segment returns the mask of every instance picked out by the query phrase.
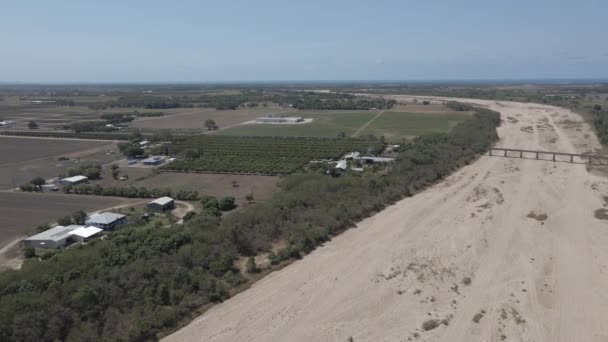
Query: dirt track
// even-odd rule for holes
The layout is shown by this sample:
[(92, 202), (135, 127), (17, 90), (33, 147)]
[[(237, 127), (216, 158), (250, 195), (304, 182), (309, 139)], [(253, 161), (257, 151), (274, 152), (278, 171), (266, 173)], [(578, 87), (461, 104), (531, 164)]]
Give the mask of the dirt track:
[[(602, 197), (608, 189), (608, 180), (589, 174), (585, 165), (498, 157), (483, 157), (436, 186), (411, 198), (403, 200), (341, 235), (298, 262), (261, 280), (250, 289), (213, 308), (183, 329), (168, 337), (165, 341), (347, 341), (350, 336), (356, 341), (608, 341), (608, 222), (594, 218), (594, 211), (606, 205)], [(497, 146), (570, 152), (583, 152), (600, 145), (579, 116), (566, 110), (533, 104), (466, 100), (486, 105), (502, 113), (504, 122), (499, 131), (501, 139)], [(423, 331), (422, 324), (429, 319), (446, 320), (433, 330)], [(527, 217), (533, 211), (538, 219)]]

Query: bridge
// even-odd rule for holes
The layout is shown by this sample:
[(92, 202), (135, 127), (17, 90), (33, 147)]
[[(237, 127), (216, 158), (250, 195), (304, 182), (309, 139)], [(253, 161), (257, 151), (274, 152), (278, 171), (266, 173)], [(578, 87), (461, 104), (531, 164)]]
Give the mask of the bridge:
[[(545, 160), (551, 160), (554, 162), (558, 161), (574, 163), (576, 162), (592, 164), (594, 160), (601, 164), (604, 161), (608, 162), (608, 156), (597, 155), (593, 154), (582, 154), (559, 152), (520, 149), (512, 148), (507, 148), (491, 147), (489, 150), (489, 156), (500, 156), (514, 158)], [(547, 155), (552, 159), (544, 159)], [(558, 156), (564, 156), (567, 158), (558, 158)]]

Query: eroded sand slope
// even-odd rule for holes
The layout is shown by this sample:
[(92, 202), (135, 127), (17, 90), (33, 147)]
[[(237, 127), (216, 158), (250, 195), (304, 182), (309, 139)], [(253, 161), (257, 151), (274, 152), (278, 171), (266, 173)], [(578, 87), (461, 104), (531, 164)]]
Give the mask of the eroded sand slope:
[[(341, 235), (298, 262), (261, 280), (250, 289), (213, 308), (183, 329), (168, 337), (165, 341), (347, 341), (349, 337), (358, 341), (608, 341), (608, 222), (594, 218), (594, 211), (605, 206), (603, 196), (608, 188), (608, 180), (589, 174), (586, 165), (485, 156), (437, 185), (411, 198), (403, 200)], [(576, 115), (564, 109), (533, 104), (468, 100), (501, 111), (503, 119), (498, 146), (573, 152), (583, 152), (599, 146), (588, 126)], [(444, 323), (428, 332), (420, 328), (430, 318)], [(527, 217), (533, 211), (536, 218)], [(477, 313), (478, 323), (472, 320)]]

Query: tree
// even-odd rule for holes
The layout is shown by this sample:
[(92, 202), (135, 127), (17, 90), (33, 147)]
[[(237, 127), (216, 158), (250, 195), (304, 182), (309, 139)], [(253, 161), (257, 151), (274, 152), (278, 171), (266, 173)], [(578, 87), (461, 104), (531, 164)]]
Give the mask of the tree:
[(24, 257), (27, 258), (32, 258), (36, 256), (35, 249), (32, 247), (30, 246), (28, 246), (24, 248)]
[(258, 273), (259, 271), (259, 270), (256, 264), (254, 257), (249, 257), (249, 259), (247, 261), (246, 267), (246, 271), (249, 273)]
[(72, 218), (69, 216), (64, 216), (57, 219), (57, 221), (58, 225), (65, 226), (71, 225), (72, 223)]
[(34, 121), (29, 121), (28, 124), (28, 128), (31, 129), (35, 129), (39, 128), (38, 124)]
[(34, 186), (36, 190), (41, 190), (41, 186), (45, 184), (46, 184), (46, 182), (44, 178), (40, 177), (36, 177), (36, 178), (30, 181), (30, 183)]
[(218, 128), (218, 127), (215, 121), (211, 119), (207, 119), (204, 123), (205, 127), (209, 130), (217, 130)]
[(342, 132), (339, 132), (337, 136), (339, 139), (343, 139), (347, 137), (346, 136), (345, 132), (341, 131)]
[(200, 157), (199, 153), (196, 149), (190, 148), (185, 150), (184, 151), (184, 155), (187, 160), (193, 160)]
[(245, 198), (248, 202), (250, 204), (254, 201), (254, 197), (253, 193), (250, 193), (246, 195)]
[(219, 209), (222, 211), (228, 211), (233, 209), (236, 207), (235, 202), (235, 198), (231, 196), (225, 196), (227, 197), (223, 197), (219, 202)]
[(118, 165), (116, 164), (114, 164), (111, 166), (112, 176), (114, 179), (118, 179), (119, 173), (120, 175), (120, 170)]
[(84, 225), (86, 221), (87, 215), (84, 211), (80, 210), (75, 212), (72, 215), (72, 219), (75, 224), (80, 225)]
[(145, 152), (139, 145), (132, 143), (122, 143), (118, 144), (118, 146), (122, 154), (129, 158), (133, 158), (145, 154)]

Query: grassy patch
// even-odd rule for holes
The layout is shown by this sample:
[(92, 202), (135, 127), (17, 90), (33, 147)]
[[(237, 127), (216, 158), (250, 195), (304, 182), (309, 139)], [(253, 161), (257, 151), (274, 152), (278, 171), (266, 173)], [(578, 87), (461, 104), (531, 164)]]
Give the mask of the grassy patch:
[(378, 136), (384, 135), (387, 140), (392, 141), (399, 141), (405, 138), (409, 138), (425, 134), (447, 132), (459, 123), (471, 118), (471, 114), (467, 112), (443, 113), (420, 113), (398, 112), (385, 112), (368, 126), (361, 134), (363, 136), (370, 134)]
[(337, 137), (339, 133), (344, 132), (348, 137), (373, 117), (378, 112), (368, 111), (306, 111), (300, 112), (289, 113), (289, 115), (300, 116), (313, 119), (313, 121), (309, 123), (289, 125), (290, 124), (245, 124), (217, 132), (218, 135), (244, 136), (280, 136), (303, 137)]

